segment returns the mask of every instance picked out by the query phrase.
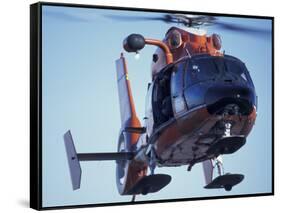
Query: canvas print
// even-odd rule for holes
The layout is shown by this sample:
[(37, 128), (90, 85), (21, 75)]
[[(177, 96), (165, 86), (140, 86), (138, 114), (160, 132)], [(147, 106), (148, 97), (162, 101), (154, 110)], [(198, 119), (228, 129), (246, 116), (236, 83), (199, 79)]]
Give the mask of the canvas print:
[(42, 208), (108, 204), (115, 204), (170, 201), (175, 200), (261, 195), (273, 194), (272, 158), (273, 152), (273, 109), (272, 100), (273, 76), (272, 33), (273, 19), (269, 17), (261, 17), (169, 11), (157, 11), (92, 7), (43, 4), (41, 8), (42, 76), (42, 168)]

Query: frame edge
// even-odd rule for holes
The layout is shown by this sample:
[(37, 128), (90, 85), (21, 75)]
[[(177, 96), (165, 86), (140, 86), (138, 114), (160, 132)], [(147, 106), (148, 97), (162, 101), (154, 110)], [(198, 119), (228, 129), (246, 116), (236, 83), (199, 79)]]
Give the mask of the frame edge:
[(40, 73), (41, 67), (41, 17), (41, 3), (30, 4), (30, 193), (29, 197), (30, 201), (30, 208), (38, 210), (42, 209), (42, 202), (41, 173), (41, 148), (40, 144), (41, 138), (41, 87), (41, 77)]

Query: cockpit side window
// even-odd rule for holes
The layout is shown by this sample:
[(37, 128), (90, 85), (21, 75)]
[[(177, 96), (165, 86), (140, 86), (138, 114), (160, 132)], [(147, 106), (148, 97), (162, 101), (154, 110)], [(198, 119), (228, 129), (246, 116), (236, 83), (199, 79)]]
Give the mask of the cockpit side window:
[(169, 119), (173, 117), (173, 112), (172, 110), (171, 99), (170, 84), (171, 72), (173, 68), (174, 67), (170, 67), (168, 70), (164, 70), (164, 71), (158, 74), (154, 82), (154, 86), (152, 94), (152, 103), (153, 109), (154, 123), (154, 127), (157, 127), (169, 120)]
[(186, 66), (186, 61), (182, 61), (176, 64), (172, 73), (171, 80), (171, 89), (172, 103), (173, 109), (175, 116), (183, 112), (187, 109), (186, 106), (186, 105), (183, 92), (184, 90), (184, 77)]
[(248, 79), (246, 73), (247, 70), (246, 69), (241, 62), (236, 61), (232, 60), (225, 60), (226, 67), (225, 72), (233, 76), (234, 79), (244, 83), (247, 83)]

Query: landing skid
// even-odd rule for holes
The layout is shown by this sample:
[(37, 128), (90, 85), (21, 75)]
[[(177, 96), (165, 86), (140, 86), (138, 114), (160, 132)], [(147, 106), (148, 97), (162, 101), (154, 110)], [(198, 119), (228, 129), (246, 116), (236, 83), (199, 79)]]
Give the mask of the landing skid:
[(143, 177), (128, 193), (128, 194), (132, 195), (141, 194), (145, 195), (149, 193), (152, 193), (160, 191), (163, 188), (170, 183), (171, 179), (171, 177), (170, 175), (162, 174), (153, 174), (155, 175), (151, 175)]
[(208, 148), (207, 153), (209, 155), (214, 155), (216, 156), (224, 154), (231, 154), (237, 151), (246, 143), (246, 139), (244, 136), (240, 135), (236, 136), (224, 136), (215, 143)]
[(223, 188), (227, 191), (229, 191), (233, 188), (232, 187), (238, 184), (244, 179), (244, 175), (238, 174), (227, 174), (219, 176), (218, 177), (214, 179), (214, 180), (204, 187), (204, 188), (209, 189), (216, 189)]

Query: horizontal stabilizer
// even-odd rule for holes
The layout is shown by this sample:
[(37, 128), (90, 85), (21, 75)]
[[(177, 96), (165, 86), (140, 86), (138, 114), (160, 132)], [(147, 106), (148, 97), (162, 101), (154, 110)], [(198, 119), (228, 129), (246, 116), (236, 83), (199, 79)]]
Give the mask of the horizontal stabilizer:
[(73, 189), (74, 190), (79, 189), (80, 187), (81, 179), (81, 175), (82, 171), (81, 170), (80, 161), (94, 161), (113, 160), (119, 161), (124, 160), (131, 160), (134, 158), (135, 154), (134, 152), (119, 152), (97, 153), (77, 153), (74, 144), (72, 136), (70, 130), (64, 134), (64, 139), (67, 156), (71, 178)]
[(78, 154), (78, 157), (79, 161), (92, 161), (109, 160), (130, 160), (134, 157), (134, 153), (130, 152), (121, 152), (119, 153), (82, 153)]
[(139, 134), (143, 134), (146, 133), (146, 128), (144, 127), (125, 127), (124, 132), (133, 133)]
[(73, 190), (79, 189), (80, 188), (81, 176), (81, 168), (77, 155), (75, 148), (70, 130), (64, 134), (64, 139), (67, 156), (70, 173), (72, 182)]

